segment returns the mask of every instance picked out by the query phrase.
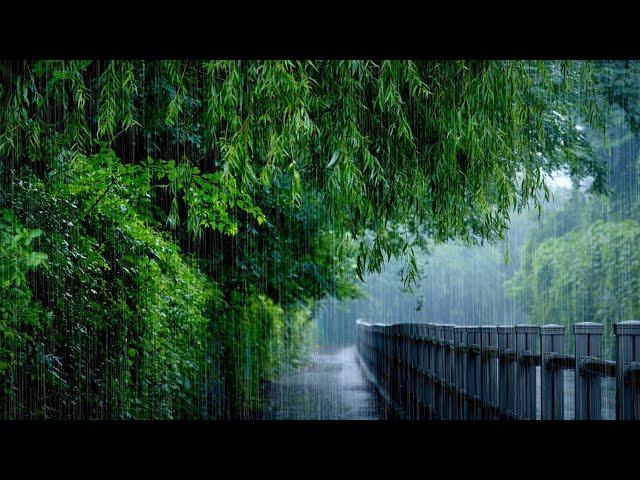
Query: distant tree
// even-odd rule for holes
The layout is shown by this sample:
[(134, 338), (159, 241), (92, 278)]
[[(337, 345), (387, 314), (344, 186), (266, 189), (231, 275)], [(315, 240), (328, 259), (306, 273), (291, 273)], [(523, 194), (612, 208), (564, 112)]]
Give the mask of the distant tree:
[(597, 132), (588, 132), (588, 138), (598, 163), (606, 166), (604, 178), (606, 195), (595, 195), (582, 187), (576, 182), (568, 200), (558, 209), (542, 216), (540, 223), (531, 230), (523, 249), (521, 268), (507, 286), (516, 296), (521, 306), (528, 312), (530, 321), (537, 324), (560, 323), (569, 326), (582, 321), (602, 322), (605, 327), (605, 344), (608, 356), (613, 354), (612, 323), (637, 318), (639, 314), (640, 288), (639, 252), (640, 172), (640, 80), (637, 62), (620, 62), (602, 62), (596, 76), (603, 88), (603, 97), (612, 105), (605, 136)]
[(640, 223), (632, 220), (620, 222), (606, 222), (599, 220), (591, 225), (542, 242), (534, 251), (528, 267), (519, 271), (509, 284), (520, 303), (526, 310), (531, 321), (536, 324), (557, 323), (570, 326), (578, 322), (598, 322), (604, 325), (604, 337), (607, 355), (613, 355), (613, 338), (611, 326), (614, 322), (638, 318), (640, 311)]

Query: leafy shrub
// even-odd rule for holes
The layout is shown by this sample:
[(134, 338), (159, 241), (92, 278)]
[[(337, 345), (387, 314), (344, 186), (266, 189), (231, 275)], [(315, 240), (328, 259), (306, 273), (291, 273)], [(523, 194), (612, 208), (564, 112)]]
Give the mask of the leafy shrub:
[[(36, 399), (43, 391), (39, 388), (40, 373), (49, 366), (42, 334), (51, 324), (51, 316), (35, 301), (28, 280), (29, 273), (46, 267), (47, 254), (34, 250), (33, 242), (43, 234), (41, 230), (24, 228), (10, 209), (0, 208), (0, 244), (3, 248), (0, 252), (0, 390), (2, 398), (1, 406), (4, 416), (20, 416), (27, 415)], [(26, 391), (19, 387), (25, 381), (33, 389)]]
[[(49, 268), (38, 272), (36, 297), (49, 312), (49, 326), (39, 330), (37, 337), (51, 360), (53, 377), (46, 395), (42, 396), (39, 412), (44, 416), (83, 418), (176, 418), (201, 416), (206, 394), (202, 389), (206, 373), (208, 322), (217, 297), (215, 286), (185, 257), (181, 256), (178, 247), (159, 232), (145, 223), (132, 206), (115, 191), (106, 192), (98, 207), (93, 208), (94, 200), (81, 188), (83, 177), (66, 171), (64, 181), (55, 178), (47, 185), (34, 179), (17, 182), (14, 206), (29, 224), (39, 225), (44, 233), (40, 246), (48, 257)], [(23, 270), (45, 258), (39, 254), (26, 252)], [(23, 297), (29, 288), (19, 275), (13, 281), (24, 288)], [(16, 301), (8, 298), (15, 310)], [(34, 231), (27, 240), (41, 232)]]

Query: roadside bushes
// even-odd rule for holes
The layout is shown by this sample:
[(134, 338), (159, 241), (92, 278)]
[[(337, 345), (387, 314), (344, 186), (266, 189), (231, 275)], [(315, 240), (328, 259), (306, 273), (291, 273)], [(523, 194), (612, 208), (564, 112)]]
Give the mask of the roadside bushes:
[(312, 318), (310, 307), (302, 306), (283, 308), (264, 295), (257, 293), (244, 297), (238, 292), (233, 292), (233, 307), (218, 321), (214, 323), (214, 338), (218, 339), (220, 358), (226, 372), (234, 372), (231, 376), (226, 378), (225, 385), (228, 401), (232, 403), (230, 410), (248, 418), (262, 410), (262, 389), (265, 382), (277, 378), (284, 370), (298, 366), (304, 360), (309, 342), (310, 327)]
[[(70, 184), (45, 184), (33, 177), (16, 183), (13, 206), (27, 225), (39, 225), (39, 230), (22, 229), (7, 222), (15, 215), (4, 214), (3, 235), (22, 235), (13, 242), (17, 250), (8, 254), (26, 256), (21, 264), (14, 265), (15, 273), (8, 277), (3, 260), (3, 288), (10, 284), (13, 294), (2, 299), (13, 308), (9, 319), (17, 319), (21, 333), (12, 344), (6, 346), (6, 356), (19, 349), (21, 341), (30, 352), (37, 347), (38, 356), (29, 353), (13, 359), (11, 375), (4, 368), (2, 375), (5, 385), (26, 380), (25, 366), (37, 362), (39, 370), (32, 381), (45, 382), (41, 394), (29, 401), (10, 395), (6, 399), (16, 416), (67, 418), (199, 418), (205, 406), (207, 393), (202, 387), (209, 363), (207, 344), (210, 317), (219, 295), (215, 287), (169, 239), (143, 221), (130, 206), (112, 191), (104, 195), (104, 203), (87, 213), (87, 201), (73, 192)], [(33, 293), (24, 279), (25, 273), (43, 264), (46, 258), (48, 268), (39, 268), (31, 281)], [(35, 237), (42, 253), (28, 250)], [(3, 244), (13, 244), (3, 238)], [(23, 390), (37, 392), (31, 387)]]
[[(261, 409), (261, 385), (279, 374), (283, 366), (303, 357), (305, 334), (311, 317), (309, 307), (298, 301), (282, 307), (258, 291), (235, 290), (225, 300), (218, 285), (200, 270), (198, 260), (181, 251), (168, 232), (162, 231), (143, 195), (135, 195), (125, 166), (109, 150), (90, 156), (77, 156), (45, 181), (25, 170), (13, 184), (10, 209), (2, 209), (2, 315), (0, 319), (0, 379), (3, 390), (3, 418), (150, 418), (154, 419), (215, 418)], [(135, 177), (139, 191), (148, 191), (152, 178)]]

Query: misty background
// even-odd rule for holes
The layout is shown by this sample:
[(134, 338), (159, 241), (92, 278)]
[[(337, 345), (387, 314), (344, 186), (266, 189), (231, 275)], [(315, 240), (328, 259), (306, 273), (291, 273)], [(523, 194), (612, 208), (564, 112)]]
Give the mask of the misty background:
[(568, 327), (576, 322), (593, 321), (605, 323), (605, 353), (612, 353), (611, 323), (640, 317), (640, 268), (639, 179), (638, 174), (640, 136), (631, 134), (621, 111), (605, 137), (593, 134), (587, 127), (576, 125), (576, 129), (584, 132), (597, 155), (595, 160), (608, 171), (609, 196), (599, 196), (589, 193), (591, 177), (579, 184), (572, 182), (570, 172), (558, 171), (546, 181), (552, 195), (543, 205), (541, 211), (530, 209), (512, 215), (510, 228), (504, 243), (470, 246), (454, 242), (431, 246), (428, 253), (420, 253), (422, 279), (412, 292), (405, 290), (399, 273), (402, 265), (392, 259), (380, 273), (367, 275), (360, 298), (343, 301), (330, 298), (323, 302), (316, 315), (316, 337), (319, 345), (352, 345), (355, 341), (355, 321), (360, 318), (372, 323), (429, 322), (462, 325), (499, 325), (560, 323)]

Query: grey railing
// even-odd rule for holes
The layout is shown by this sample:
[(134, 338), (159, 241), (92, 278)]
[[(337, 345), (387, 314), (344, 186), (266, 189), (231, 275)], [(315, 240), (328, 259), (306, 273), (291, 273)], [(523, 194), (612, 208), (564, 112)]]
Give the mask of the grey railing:
[(640, 321), (625, 321), (613, 325), (616, 350), (616, 361), (602, 359), (602, 324), (580, 323), (574, 325), (575, 345), (574, 355), (565, 354), (565, 327), (560, 325), (476, 326), (460, 326), (424, 323), (372, 324), (357, 320), (358, 357), (367, 374), (397, 414), (406, 418), (460, 420), (532, 419), (565, 420), (565, 372), (573, 369), (575, 377), (575, 420), (601, 420), (602, 378), (614, 377), (616, 399), (615, 418), (622, 420), (640, 420)]

